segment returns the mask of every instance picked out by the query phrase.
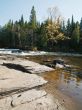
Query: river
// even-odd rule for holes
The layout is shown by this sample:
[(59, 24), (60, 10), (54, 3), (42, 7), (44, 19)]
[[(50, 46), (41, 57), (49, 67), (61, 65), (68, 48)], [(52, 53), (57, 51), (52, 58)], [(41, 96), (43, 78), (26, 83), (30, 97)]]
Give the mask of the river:
[(67, 57), (65, 56), (59, 57), (52, 55), (47, 56), (43, 55), (45, 56), (31, 56), (29, 59), (39, 63), (44, 64), (44, 61), (47, 60), (59, 59), (60, 58), (64, 60), (66, 64), (71, 65), (74, 67), (70, 70), (60, 69), (56, 68), (54, 71), (41, 74), (42, 77), (44, 77), (44, 79), (48, 80), (48, 84), (43, 87), (44, 90), (45, 88), (45, 92), (46, 90), (49, 94), (53, 95), (54, 99), (55, 97), (58, 98), (61, 102), (61, 104), (64, 104), (68, 109), (69, 110), (82, 110), (82, 77), (78, 76), (79, 73), (82, 73), (82, 57), (73, 57), (71, 56)]

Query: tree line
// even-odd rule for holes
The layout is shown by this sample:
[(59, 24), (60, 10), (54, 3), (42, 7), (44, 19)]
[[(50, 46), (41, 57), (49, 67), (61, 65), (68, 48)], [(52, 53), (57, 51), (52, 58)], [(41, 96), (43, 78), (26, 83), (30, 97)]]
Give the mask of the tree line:
[(60, 15), (58, 11), (57, 7), (56, 7), (52, 9), (50, 7), (49, 12), (49, 16), (45, 21), (41, 23), (37, 20), (36, 16), (36, 12), (34, 6), (33, 6), (31, 10), (30, 17), (28, 22), (24, 20), (23, 14), (19, 20), (14, 22), (11, 20), (6, 24), (4, 26), (0, 27), (0, 48), (16, 48), (28, 50), (38, 50), (55, 51), (73, 52), (82, 52), (82, 18), (81, 18), (80, 22), (76, 21), (75, 23), (74, 18), (72, 14), (72, 18), (67, 20), (67, 22), (64, 21)]

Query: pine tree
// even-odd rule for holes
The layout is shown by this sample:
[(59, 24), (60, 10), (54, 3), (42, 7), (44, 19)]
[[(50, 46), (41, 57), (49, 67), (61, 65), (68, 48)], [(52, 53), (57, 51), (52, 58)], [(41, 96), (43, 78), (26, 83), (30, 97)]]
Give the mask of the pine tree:
[(80, 36), (82, 39), (82, 19), (81, 17), (80, 26)]
[(79, 44), (80, 36), (80, 27), (78, 21), (75, 26), (75, 28), (72, 34), (72, 40), (76, 46), (77, 43), (78, 44)]
[(39, 29), (38, 27), (38, 33), (37, 42), (37, 46), (41, 51), (41, 49), (45, 50), (47, 46), (47, 42), (48, 38), (47, 40), (46, 29), (45, 24), (42, 23), (40, 27)]
[(63, 20), (61, 28), (61, 30), (64, 34), (65, 36), (66, 32), (66, 29), (64, 20)]
[(24, 24), (24, 19), (22, 14), (20, 21), (19, 19), (19, 23), (22, 27)]
[(36, 41), (34, 40), (36, 40), (35, 36), (36, 38), (35, 33), (37, 26), (36, 13), (34, 6), (33, 6), (31, 11), (30, 20), (28, 24), (29, 24), (29, 28), (30, 36), (30, 42), (32, 50), (33, 50), (33, 49), (36, 45)]
[(71, 28), (70, 18), (69, 20), (68, 18), (67, 22), (66, 31), (66, 35), (69, 37), (71, 37), (71, 32), (70, 34)]
[(71, 32), (71, 37), (72, 35), (72, 34), (75, 28), (75, 24), (73, 15), (72, 14), (71, 26), (70, 30)]
[(34, 6), (33, 6), (31, 11), (30, 20), (29, 22), (32, 29), (35, 29), (37, 24), (36, 16), (36, 12)]

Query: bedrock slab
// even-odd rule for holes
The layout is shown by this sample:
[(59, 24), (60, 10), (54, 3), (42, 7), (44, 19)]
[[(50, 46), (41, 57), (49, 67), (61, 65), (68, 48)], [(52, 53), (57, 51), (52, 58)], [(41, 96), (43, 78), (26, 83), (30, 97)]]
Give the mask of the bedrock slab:
[(48, 82), (46, 81), (42, 78), (43, 77), (38, 76), (35, 74), (23, 73), (25, 72), (18, 71), (14, 69), (10, 69), (4, 66), (0, 66), (0, 98), (2, 94), (3, 95), (4, 95), (10, 92), (14, 92), (19, 90), (23, 90), (21, 91), (26, 90), (27, 90), (31, 88), (37, 87), (46, 83)]
[[(43, 65), (37, 64), (39, 63), (34, 63), (34, 62), (17, 59), (18, 60), (12, 60), (14, 61), (8, 60), (1, 60), (0, 63), (0, 110), (67, 110), (60, 104), (59, 103), (57, 99), (53, 99), (53, 97), (48, 94), (43, 90), (40, 90), (39, 87), (48, 82), (43, 79), (43, 78), (35, 74), (30, 74), (27, 72), (35, 73), (43, 72), (52, 70), (54, 70), (50, 68)], [(30, 68), (28, 72), (22, 71), (22, 70)], [(25, 68), (22, 68), (23, 67)], [(23, 69), (20, 69), (21, 68)]]
[(41, 73), (49, 71), (53, 71), (54, 69), (46, 66), (44, 65), (38, 64), (40, 63), (35, 63), (35, 62), (23, 59), (24, 60), (19, 59), (15, 59), (15, 60), (10, 61), (12, 60), (2, 60), (1, 63), (5, 66), (11, 66), (13, 68), (16, 66), (22, 66), (18, 68), (21, 68), (26, 70), (28, 70), (24, 72), (37, 73)]

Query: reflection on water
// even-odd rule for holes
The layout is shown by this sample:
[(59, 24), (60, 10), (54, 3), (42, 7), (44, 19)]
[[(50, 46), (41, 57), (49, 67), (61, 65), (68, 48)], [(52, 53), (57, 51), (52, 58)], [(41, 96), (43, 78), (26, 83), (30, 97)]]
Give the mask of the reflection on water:
[[(82, 65), (80, 65), (82, 60), (82, 59), (78, 59), (79, 61), (77, 62), (75, 62), (76, 59), (77, 60), (76, 58), (75, 60), (73, 58), (71, 61), (68, 57), (67, 61), (69, 59), (69, 64), (71, 64), (75, 66), (78, 66), (78, 68), (74, 68), (70, 71), (67, 71), (63, 69), (64, 70), (56, 69), (55, 71), (47, 73), (43, 75), (44, 78), (49, 81), (54, 82), (53, 84), (55, 84), (57, 89), (61, 91), (68, 96), (74, 99), (74, 100), (78, 105), (78, 109), (81, 110), (82, 110), (82, 77), (79, 77), (78, 74), (82, 72), (81, 67), (82, 69)], [(52, 87), (51, 88), (52, 90), (54, 86), (51, 84)], [(73, 61), (73, 60), (74, 60), (74, 63)]]
[[(50, 72), (42, 74), (42, 75), (45, 79), (49, 81), (49, 84), (46, 89), (48, 90), (46, 91), (49, 91), (49, 89), (54, 96), (55, 88), (56, 88), (62, 92), (63, 93), (72, 98), (78, 105), (78, 110), (82, 110), (82, 59), (81, 57), (77, 58), (79, 57), (62, 57), (62, 58), (67, 64), (75, 66), (74, 67), (73, 69), (72, 67), (70, 71), (63, 69), (55, 69), (55, 71)], [(42, 62), (45, 58), (45, 56), (39, 56), (41, 57), (34, 58), (32, 59), (38, 62), (39, 62), (43, 63)], [(60, 57), (50, 56), (46, 56), (48, 57), (46, 58), (51, 60), (56, 58), (56, 59)], [(81, 72), (81, 76), (80, 74)]]
[[(45, 90), (53, 95), (57, 94), (55, 88), (62, 92), (64, 94), (73, 99), (74, 101), (77, 105), (76, 104), (77, 108), (76, 109), (72, 109), (72, 108), (68, 110), (82, 110), (82, 79), (79, 78), (74, 76), (75, 75), (71, 75), (69, 72), (65, 72), (62, 70), (55, 70), (55, 71), (43, 74), (43, 77), (50, 82), (48, 84), (45, 88)], [(69, 108), (68, 106), (67, 108)]]

